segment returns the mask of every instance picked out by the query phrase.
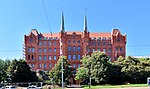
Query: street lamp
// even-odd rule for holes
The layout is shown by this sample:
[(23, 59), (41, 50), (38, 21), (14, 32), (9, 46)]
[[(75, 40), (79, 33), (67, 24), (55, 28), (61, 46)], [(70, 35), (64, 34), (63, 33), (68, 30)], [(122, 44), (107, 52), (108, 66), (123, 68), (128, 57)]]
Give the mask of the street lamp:
[(62, 89), (64, 89), (63, 82), (63, 56), (62, 59)]
[(90, 70), (90, 66), (88, 67), (89, 71), (89, 88), (91, 89), (91, 75)]

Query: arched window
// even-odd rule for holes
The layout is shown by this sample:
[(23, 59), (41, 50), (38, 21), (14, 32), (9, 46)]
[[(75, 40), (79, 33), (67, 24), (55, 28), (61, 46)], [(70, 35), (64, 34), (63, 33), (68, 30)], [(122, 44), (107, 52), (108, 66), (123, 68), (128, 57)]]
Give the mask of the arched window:
[(81, 48), (80, 50), (80, 46), (78, 46), (78, 52), (80, 52)]
[(71, 52), (71, 47), (69, 46), (68, 48), (68, 52)]
[(74, 45), (73, 50), (75, 53), (76, 51), (76, 47)]

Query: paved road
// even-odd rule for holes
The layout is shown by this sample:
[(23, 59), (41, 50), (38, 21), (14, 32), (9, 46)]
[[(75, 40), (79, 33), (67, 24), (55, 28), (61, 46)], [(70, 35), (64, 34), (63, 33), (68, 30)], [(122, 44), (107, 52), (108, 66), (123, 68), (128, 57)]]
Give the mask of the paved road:
[[(127, 88), (98, 88), (101, 89), (150, 89), (150, 87), (129, 87)], [(68, 89), (84, 89), (82, 88), (65, 88)]]

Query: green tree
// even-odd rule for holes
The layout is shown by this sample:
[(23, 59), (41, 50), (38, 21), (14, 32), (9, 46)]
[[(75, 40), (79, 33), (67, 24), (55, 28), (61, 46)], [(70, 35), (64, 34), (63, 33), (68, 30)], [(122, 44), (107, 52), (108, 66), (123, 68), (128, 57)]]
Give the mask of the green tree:
[(9, 82), (33, 82), (37, 81), (36, 73), (31, 71), (31, 69), (25, 60), (19, 59), (21, 60), (13, 60), (7, 70), (7, 74), (10, 80)]
[(64, 82), (65, 82), (69, 83), (69, 79), (72, 77), (72, 73), (71, 72), (73, 71), (73, 67), (72, 69), (71, 67), (67, 60), (65, 56), (60, 56), (60, 59), (58, 60), (56, 66), (55, 64), (55, 68), (54, 66), (52, 70), (50, 70), (50, 78), (53, 78), (53, 82), (56, 84), (61, 84), (62, 80), (61, 82), (62, 76), (61, 77), (62, 72), (62, 59), (63, 61), (63, 68)]
[(0, 59), (0, 82), (2, 82), (6, 81), (7, 77), (6, 74), (7, 76), (6, 72), (8, 65), (9, 67), (10, 61), (8, 60), (4, 60)]
[(77, 71), (76, 75), (75, 80), (79, 80), (79, 85), (80, 83), (81, 82), (82, 82), (86, 79), (88, 78), (88, 68), (81, 67), (77, 69)]

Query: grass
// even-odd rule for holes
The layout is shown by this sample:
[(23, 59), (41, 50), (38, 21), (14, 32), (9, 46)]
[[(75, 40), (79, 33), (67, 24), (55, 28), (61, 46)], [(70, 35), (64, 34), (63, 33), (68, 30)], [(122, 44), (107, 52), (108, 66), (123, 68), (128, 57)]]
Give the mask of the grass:
[[(146, 84), (129, 84), (125, 85), (101, 85), (91, 86), (92, 89), (105, 88), (119, 88), (132, 87), (145, 87), (149, 85)], [(84, 89), (86, 89), (90, 87), (87, 85), (83, 85)]]

